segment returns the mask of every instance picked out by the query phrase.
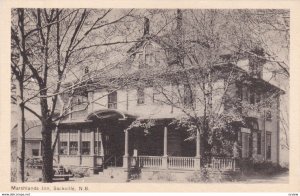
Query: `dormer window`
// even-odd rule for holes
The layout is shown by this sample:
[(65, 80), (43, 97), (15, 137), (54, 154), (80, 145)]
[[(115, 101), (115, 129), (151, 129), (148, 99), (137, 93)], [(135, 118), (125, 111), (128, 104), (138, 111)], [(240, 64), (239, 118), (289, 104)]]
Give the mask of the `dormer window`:
[(154, 48), (153, 47), (151, 44), (148, 44), (144, 49), (143, 53), (139, 53), (138, 56), (139, 67), (140, 69), (145, 68), (148, 66), (153, 66), (155, 62)]

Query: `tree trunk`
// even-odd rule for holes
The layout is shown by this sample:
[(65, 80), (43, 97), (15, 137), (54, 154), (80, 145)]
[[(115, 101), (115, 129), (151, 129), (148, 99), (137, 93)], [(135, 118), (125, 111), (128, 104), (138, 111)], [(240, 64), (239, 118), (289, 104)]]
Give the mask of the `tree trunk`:
[[(53, 168), (53, 163), (52, 142), (52, 133), (51, 120), (49, 116), (47, 100), (47, 98), (40, 98), (40, 102), (42, 118), (41, 123), (42, 121), (42, 150), (43, 148), (42, 157), (43, 161), (42, 174), (43, 175), (42, 180), (43, 182), (50, 183), (52, 182)], [(40, 94), (43, 96), (46, 95), (46, 90), (42, 90)]]
[(25, 139), (24, 120), (25, 122), (24, 116), (23, 97), (23, 87), (22, 82), (17, 81), (16, 83), (16, 87), (17, 111), (18, 118), (17, 133), (17, 158), (16, 162), (17, 170), (17, 182), (24, 182), (24, 176), (25, 148)]
[(42, 123), (42, 147), (43, 151), (42, 154), (43, 162), (43, 166), (42, 171), (43, 177), (42, 181), (45, 182), (50, 183), (52, 182), (53, 168), (53, 155), (51, 146), (52, 144), (52, 139), (51, 126), (48, 120), (44, 120), (43, 118)]

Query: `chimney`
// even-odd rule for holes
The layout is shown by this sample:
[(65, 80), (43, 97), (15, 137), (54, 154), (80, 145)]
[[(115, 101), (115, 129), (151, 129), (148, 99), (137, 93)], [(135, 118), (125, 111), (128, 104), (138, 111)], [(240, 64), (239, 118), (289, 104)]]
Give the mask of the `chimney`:
[(148, 18), (146, 17), (144, 17), (144, 36), (147, 35), (149, 35), (150, 22)]
[(181, 9), (177, 9), (177, 20), (176, 18), (177, 24), (177, 28), (176, 26), (177, 30), (180, 30), (178, 31), (182, 30), (182, 21), (183, 17), (182, 10)]

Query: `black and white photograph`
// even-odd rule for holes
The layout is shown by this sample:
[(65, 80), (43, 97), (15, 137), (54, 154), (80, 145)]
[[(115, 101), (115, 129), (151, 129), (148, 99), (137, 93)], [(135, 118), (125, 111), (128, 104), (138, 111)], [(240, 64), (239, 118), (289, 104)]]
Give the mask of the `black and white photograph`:
[(59, 184), (64, 183), (157, 183), (208, 184), (212, 183), (251, 184), (289, 184), (290, 135), (289, 128), (290, 48), (290, 9), (210, 9), (202, 8), (188, 9), (179, 7), (170, 9), (146, 8), (39, 8), (11, 7), (10, 36), (10, 113), (10, 138), (10, 182), (26, 183), (30, 182)]

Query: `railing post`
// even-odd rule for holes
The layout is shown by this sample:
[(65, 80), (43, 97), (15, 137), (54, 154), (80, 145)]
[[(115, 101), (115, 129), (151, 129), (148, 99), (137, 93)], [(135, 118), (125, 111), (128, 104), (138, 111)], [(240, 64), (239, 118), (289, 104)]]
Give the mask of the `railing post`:
[(196, 140), (196, 153), (194, 167), (195, 170), (200, 170), (200, 135), (199, 131), (197, 131)]
[(164, 154), (162, 158), (162, 166), (164, 169), (168, 169), (168, 161), (167, 146), (167, 131), (168, 133), (167, 127), (164, 127)]

